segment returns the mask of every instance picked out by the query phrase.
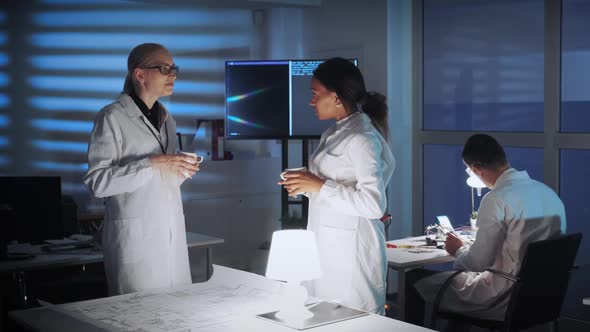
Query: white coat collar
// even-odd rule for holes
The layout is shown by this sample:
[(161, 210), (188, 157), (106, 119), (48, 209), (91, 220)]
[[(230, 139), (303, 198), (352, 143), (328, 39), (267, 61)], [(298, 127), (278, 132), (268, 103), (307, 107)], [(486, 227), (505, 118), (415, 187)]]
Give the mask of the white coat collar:
[(343, 130), (350, 130), (348, 129), (356, 130), (356, 128), (361, 127), (372, 126), (370, 120), (367, 115), (362, 112), (358, 111), (336, 122), (326, 133), (326, 137), (329, 139)]
[(526, 171), (518, 171), (513, 168), (509, 168), (497, 179), (493, 189), (497, 189), (504, 186), (509, 184), (511, 182), (517, 180), (526, 179), (530, 179), (530, 177)]
[(358, 111), (354, 113), (353, 113), (346, 117), (338, 121), (337, 121), (335, 125), (336, 129), (353, 127), (358, 121), (362, 121), (363, 117), (362, 116), (363, 112)]
[(368, 117), (360, 112), (356, 112), (340, 120), (333, 124), (322, 136), (325, 137), (325, 142), (327, 143), (331, 141), (340, 135), (345, 131), (355, 128), (363, 124), (363, 117)]
[[(329, 151), (334, 145), (338, 146), (343, 142), (344, 142), (353, 137), (348, 134), (351, 132), (364, 132), (372, 130), (372, 125), (368, 116), (361, 112), (356, 112), (340, 120), (335, 123), (323, 133), (322, 138), (318, 147), (318, 151)], [(325, 149), (320, 147), (325, 146)]]
[[(131, 97), (125, 93), (123, 93), (119, 96), (118, 101), (121, 105), (125, 113), (131, 118), (137, 118), (144, 115), (141, 111), (137, 106)], [(168, 112), (165, 106), (160, 103), (161, 105), (162, 114), (160, 116), (162, 126), (168, 117)]]

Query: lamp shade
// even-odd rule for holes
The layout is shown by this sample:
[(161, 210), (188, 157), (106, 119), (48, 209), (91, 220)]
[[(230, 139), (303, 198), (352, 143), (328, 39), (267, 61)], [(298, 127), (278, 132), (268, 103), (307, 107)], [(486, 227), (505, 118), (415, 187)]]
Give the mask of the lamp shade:
[(473, 188), (484, 188), (487, 186), (476, 176), (470, 176), (466, 181), (467, 185)]
[(486, 186), (477, 175), (476, 175), (467, 167), (465, 170), (469, 177), (466, 181), (467, 185), (473, 188), (485, 188)]
[(305, 230), (281, 230), (273, 233), (266, 273), (266, 277), (277, 280), (281, 280), (291, 282), (296, 282), (315, 279), (321, 277), (321, 270), (315, 236), (313, 232)]

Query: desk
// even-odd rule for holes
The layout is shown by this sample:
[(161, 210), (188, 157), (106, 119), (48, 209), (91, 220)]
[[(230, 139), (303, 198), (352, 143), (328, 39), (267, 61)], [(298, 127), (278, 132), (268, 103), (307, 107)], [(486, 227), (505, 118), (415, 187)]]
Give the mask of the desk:
[[(102, 252), (91, 249), (70, 250), (57, 253), (46, 253), (41, 250), (41, 245), (33, 246), (33, 253), (36, 257), (29, 259), (0, 261), (0, 274), (8, 274), (12, 273), (19, 286), (20, 299), (23, 301), (22, 305), (26, 305), (27, 299), (26, 287), (24, 273), (36, 270), (69, 266), (74, 266), (102, 262), (104, 258)], [(206, 267), (207, 275), (209, 277), (210, 253), (210, 247), (214, 245), (224, 243), (223, 239), (191, 232), (186, 232), (187, 244), (188, 248), (201, 247), (205, 247), (207, 251)]]
[[(10, 312), (9, 317), (18, 324), (34, 331), (59, 332), (80, 331), (117, 331), (126, 330), (159, 331), (279, 331), (292, 332), (296, 330), (255, 317), (258, 314), (276, 310), (283, 296), (283, 283), (250, 273), (221, 266), (214, 265), (214, 273), (208, 281), (177, 288), (135, 293), (99, 299)], [(371, 314), (369, 315), (313, 328), (312, 332), (383, 331), (391, 331), (426, 332), (431, 330), (382, 316)]]
[[(454, 257), (449, 255), (444, 249), (438, 249), (428, 247), (424, 248), (405, 249), (397, 248), (386, 248), (388, 267), (398, 271), (397, 290), (397, 301), (399, 305), (398, 311), (400, 320), (405, 320), (405, 274), (407, 270), (422, 267), (429, 265), (443, 263), (453, 261)], [(411, 245), (413, 246), (424, 245), (426, 236), (421, 236), (417, 237), (411, 237), (397, 240), (387, 241), (388, 244), (403, 245)]]

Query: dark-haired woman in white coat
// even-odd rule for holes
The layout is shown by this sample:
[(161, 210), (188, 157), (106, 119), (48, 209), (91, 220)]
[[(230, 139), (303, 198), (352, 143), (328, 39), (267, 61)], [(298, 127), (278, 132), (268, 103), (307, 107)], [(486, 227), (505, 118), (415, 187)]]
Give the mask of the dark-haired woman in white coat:
[(174, 119), (157, 99), (172, 93), (178, 69), (167, 50), (162, 45), (149, 43), (139, 45), (133, 49), (128, 58), (128, 72), (123, 92), (115, 102), (106, 106), (97, 114), (89, 145), (88, 157), (89, 169), (84, 179), (84, 183), (94, 196), (105, 199), (105, 219), (103, 223), (102, 235), (105, 269), (110, 295), (122, 294), (158, 288), (167, 288), (191, 283), (183, 210), (179, 184), (198, 170), (198, 164), (194, 157), (176, 153), (176, 125)]
[(379, 219), (384, 215), (387, 206), (385, 190), (394, 170), (394, 159), (386, 140), (387, 134), (387, 108), (384, 95), (366, 92), (362, 74), (350, 61), (340, 58), (335, 58), (322, 63), (314, 72), (311, 84), (313, 95), (311, 103), (319, 120), (336, 119), (337, 123), (324, 132), (317, 148), (310, 159), (309, 172), (289, 172), (285, 174), (286, 180), (280, 182), (291, 195), (303, 192), (310, 198), (308, 226), (316, 235), (323, 277), (308, 284), (311, 295), (324, 299), (338, 301), (347, 306), (375, 313), (384, 314), (387, 263), (386, 259), (384, 226)]

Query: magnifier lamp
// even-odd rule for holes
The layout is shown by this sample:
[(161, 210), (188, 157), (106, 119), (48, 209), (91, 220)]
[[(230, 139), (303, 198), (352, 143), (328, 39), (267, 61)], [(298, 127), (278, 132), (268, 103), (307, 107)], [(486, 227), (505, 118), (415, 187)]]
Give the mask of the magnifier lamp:
[(475, 208), (474, 189), (476, 189), (478, 197), (481, 197), (482, 188), (485, 188), (486, 186), (479, 177), (475, 175), (468, 166), (465, 170), (469, 177), (466, 181), (467, 185), (471, 188), (471, 200), (472, 210), (470, 218), (471, 227), (474, 229), (477, 227), (475, 225), (477, 217), (476, 216)]
[(289, 323), (294, 326), (301, 325), (305, 319), (312, 317), (313, 313), (308, 310), (304, 305), (308, 295), (306, 289), (300, 283), (303, 281), (315, 279), (321, 277), (321, 271), (318, 252), (314, 233), (306, 230), (281, 230), (273, 233), (266, 273), (266, 277), (277, 280), (286, 281), (285, 288), (286, 292), (280, 305), (280, 310), (274, 315), (278, 318)]

